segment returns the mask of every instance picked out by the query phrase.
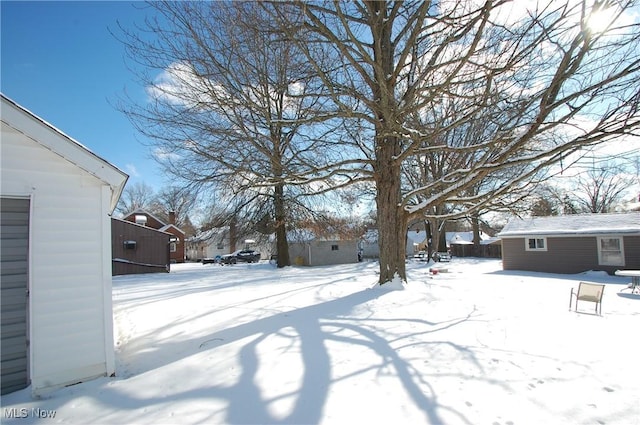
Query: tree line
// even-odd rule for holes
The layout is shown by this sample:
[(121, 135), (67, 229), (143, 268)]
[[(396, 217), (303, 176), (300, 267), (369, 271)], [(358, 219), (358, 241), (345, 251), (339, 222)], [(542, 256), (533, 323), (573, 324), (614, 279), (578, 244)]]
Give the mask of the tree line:
[(406, 281), (405, 240), (409, 223), (425, 219), (437, 230), (441, 221), (480, 215), (488, 211), (508, 210), (563, 169), (565, 164), (585, 149), (607, 142), (638, 143), (640, 90), (640, 24), (632, 11), (637, 1), (586, 0), (521, 2), (502, 0), (426, 1), (150, 2), (148, 19), (135, 30), (121, 28), (118, 34), (131, 58), (142, 70), (138, 75), (148, 97), (142, 102), (124, 96), (120, 107), (151, 144), (162, 167), (191, 191), (205, 191), (234, 213), (266, 224), (276, 233), (278, 266), (288, 266), (287, 227), (294, 221), (314, 216), (323, 198), (344, 189), (375, 201), (380, 250), (380, 285), (398, 276)]

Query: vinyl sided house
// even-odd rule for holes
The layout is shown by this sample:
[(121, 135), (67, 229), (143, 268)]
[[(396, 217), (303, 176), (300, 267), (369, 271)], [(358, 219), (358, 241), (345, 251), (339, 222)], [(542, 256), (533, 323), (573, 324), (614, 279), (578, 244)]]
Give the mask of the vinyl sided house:
[(517, 219), (510, 221), (499, 235), (502, 241), (503, 269), (508, 270), (525, 270), (530, 271), (571, 274), (591, 270), (601, 270), (612, 273), (620, 269), (640, 269), (640, 211), (630, 213), (571, 215)]
[(115, 363), (113, 335), (111, 263), (111, 216), (129, 176), (37, 116), (2, 95), (1, 102), (0, 231), (1, 333), (1, 389), (3, 394), (30, 386), (33, 395), (40, 395), (59, 387), (115, 373)]

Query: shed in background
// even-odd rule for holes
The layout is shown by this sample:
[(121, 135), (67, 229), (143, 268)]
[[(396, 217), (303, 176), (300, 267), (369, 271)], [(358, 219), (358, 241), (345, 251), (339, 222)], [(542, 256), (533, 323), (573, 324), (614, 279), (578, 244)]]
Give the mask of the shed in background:
[(292, 263), (298, 265), (315, 266), (356, 263), (358, 262), (359, 241), (355, 239), (344, 238), (337, 235), (320, 237), (312, 231), (304, 229), (300, 230), (290, 231), (288, 235), (289, 243), (289, 255)]
[(145, 273), (170, 272), (170, 245), (173, 235), (165, 232), (117, 218), (111, 218), (112, 252), (112, 275), (139, 274)]

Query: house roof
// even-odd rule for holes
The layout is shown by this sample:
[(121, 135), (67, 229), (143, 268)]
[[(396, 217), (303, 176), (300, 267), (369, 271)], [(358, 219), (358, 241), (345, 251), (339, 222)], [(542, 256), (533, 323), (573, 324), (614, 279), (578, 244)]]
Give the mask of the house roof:
[(160, 233), (162, 233), (168, 236), (174, 236), (174, 235), (168, 232), (164, 231), (160, 229), (156, 229), (138, 224), (137, 223), (118, 218), (112, 217), (111, 216), (112, 221), (115, 221), (124, 223), (128, 225), (155, 232)]
[(306, 243), (314, 241), (347, 241), (356, 240), (356, 238), (352, 238), (346, 237), (336, 233), (329, 234), (323, 235), (318, 235), (314, 230), (305, 228), (303, 229), (291, 229), (287, 231), (287, 238), (290, 243)]
[(144, 209), (140, 208), (135, 209), (135, 210), (128, 213), (123, 216), (124, 219), (126, 219), (133, 216), (140, 215), (144, 215), (149, 217), (153, 219), (159, 223), (163, 226), (167, 224), (164, 221), (159, 219), (158, 217)]
[(1, 117), (3, 123), (32, 140), (102, 181), (111, 187), (111, 195), (110, 204), (112, 212), (115, 208), (129, 176), (118, 168), (96, 154), (80, 143), (52, 125), (7, 97), (0, 92), (2, 102)]
[(519, 218), (510, 221), (498, 236), (502, 238), (529, 235), (576, 235), (599, 234), (640, 234), (640, 213), (635, 211), (630, 213), (604, 214), (587, 214), (541, 217)]
[(158, 230), (165, 231), (167, 231), (172, 228), (183, 234), (185, 234), (186, 233), (175, 225), (171, 224), (167, 224), (165, 225)]
[(229, 233), (229, 226), (226, 227), (212, 228), (205, 231), (199, 232), (195, 235), (187, 238), (187, 242), (197, 243), (202, 242), (209, 242), (216, 243), (224, 239)]
[(166, 231), (170, 228), (174, 228), (181, 233), (185, 234), (185, 232), (175, 225), (170, 223), (168, 224), (163, 221), (153, 214), (141, 208), (139, 208), (127, 214), (122, 218), (126, 219), (136, 215), (145, 215), (153, 219), (162, 225), (160, 226), (159, 230)]

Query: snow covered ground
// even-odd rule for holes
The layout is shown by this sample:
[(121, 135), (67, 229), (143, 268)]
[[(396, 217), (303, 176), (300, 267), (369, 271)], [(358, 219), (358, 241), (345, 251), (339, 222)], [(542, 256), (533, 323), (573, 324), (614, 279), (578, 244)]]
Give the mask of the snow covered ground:
[[(456, 258), (446, 266), (449, 272), (432, 275), (426, 263), (409, 263), (409, 284), (402, 290), (375, 287), (377, 264), (372, 262), (326, 267), (277, 269), (266, 263), (227, 266), (188, 264), (174, 266), (171, 273), (114, 277), (113, 299), (116, 336), (117, 377), (99, 379), (59, 390), (46, 399), (32, 400), (27, 389), (2, 397), (2, 423), (129, 424), (524, 424), (640, 424), (640, 380), (637, 339), (640, 326), (640, 297), (623, 290), (630, 279), (595, 272), (569, 276), (501, 270), (500, 261)], [(580, 302), (581, 314), (568, 310), (570, 289), (583, 280), (606, 283), (601, 317), (593, 314), (592, 303)], [(23, 409), (25, 419), (7, 418), (7, 409)], [(38, 420), (38, 412), (54, 416)]]

